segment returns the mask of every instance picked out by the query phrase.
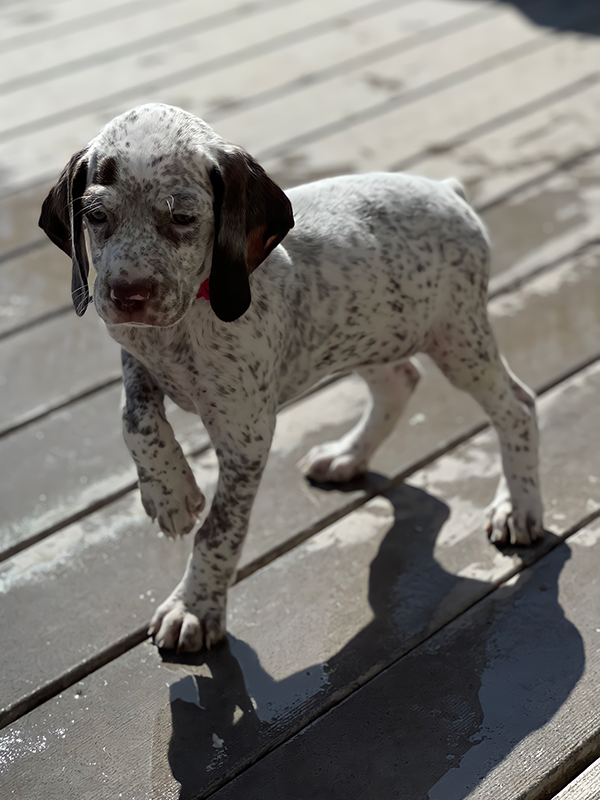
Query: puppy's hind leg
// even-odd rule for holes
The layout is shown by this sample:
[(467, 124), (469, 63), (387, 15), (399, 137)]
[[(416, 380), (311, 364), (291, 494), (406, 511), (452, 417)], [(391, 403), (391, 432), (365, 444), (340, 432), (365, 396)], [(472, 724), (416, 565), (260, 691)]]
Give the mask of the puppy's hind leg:
[(392, 431), (421, 376), (420, 370), (412, 360), (408, 359), (397, 363), (372, 365), (356, 371), (369, 386), (370, 396), (366, 409), (356, 426), (340, 439), (314, 447), (300, 462), (301, 469), (308, 478), (320, 482), (346, 482), (366, 471), (370, 459), (376, 450)]
[[(505, 471), (501, 477), (493, 500), (488, 509), (489, 522), (487, 528), (490, 539), (494, 543), (528, 544), (527, 539), (521, 541), (514, 523), (514, 512), (512, 508), (512, 493)], [(543, 513), (541, 499), (539, 495), (537, 472), (537, 439), (532, 437), (531, 447), (527, 438), (528, 434), (522, 433), (521, 441), (514, 445), (515, 452), (514, 457), (518, 459), (521, 452), (525, 458), (530, 452), (535, 452), (536, 458), (535, 469), (530, 465), (532, 480), (526, 481), (523, 477), (524, 485), (531, 488), (535, 485), (537, 490), (539, 509), (538, 523), (534, 525), (534, 516), (526, 520), (531, 541), (535, 541), (543, 536), (542, 517)], [(514, 375), (503, 358), (501, 356), (502, 363), (507, 374), (512, 393), (521, 404), (528, 408), (535, 424), (533, 435), (537, 434), (537, 421), (535, 407), (535, 394)]]
[(499, 352), (484, 309), (469, 319), (469, 326), (450, 323), (437, 333), (434, 345), (428, 350), (429, 354), (455, 386), (471, 394), (488, 414), (499, 438), (502, 458), (503, 472), (494, 500), (488, 510), (489, 521), (487, 529), (491, 541), (501, 544), (528, 545), (543, 535), (543, 511), (538, 479), (538, 432), (534, 394), (512, 374)]

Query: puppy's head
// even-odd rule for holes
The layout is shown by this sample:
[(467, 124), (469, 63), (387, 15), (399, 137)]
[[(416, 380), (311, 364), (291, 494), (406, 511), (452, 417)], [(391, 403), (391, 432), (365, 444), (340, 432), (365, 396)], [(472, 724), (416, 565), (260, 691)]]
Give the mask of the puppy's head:
[(210, 302), (216, 315), (224, 321), (233, 321), (245, 313), (251, 302), (249, 277), (294, 225), (290, 201), (248, 154), (220, 138), (201, 120), (179, 109), (152, 103), (117, 117), (82, 151), (74, 155), (43, 204), (39, 223), (51, 240), (72, 257), (72, 296), (76, 311), (81, 316), (89, 303), (88, 280), (90, 257), (97, 274), (94, 289), (94, 302), (99, 315), (109, 324), (147, 325), (165, 327), (178, 323), (194, 302), (201, 282), (209, 277)]

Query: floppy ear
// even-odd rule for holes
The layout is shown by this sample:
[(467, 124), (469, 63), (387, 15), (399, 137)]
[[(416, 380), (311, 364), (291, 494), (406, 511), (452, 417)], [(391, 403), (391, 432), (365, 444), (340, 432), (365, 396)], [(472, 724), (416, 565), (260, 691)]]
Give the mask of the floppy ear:
[(209, 173), (214, 195), (213, 205), (215, 224), (212, 265), (209, 284), (211, 305), (216, 315), (223, 321), (232, 321), (240, 317), (249, 307), (251, 299), (248, 277), (283, 239), (294, 223), (291, 203), (283, 192), (266, 174), (260, 165), (241, 149), (231, 146), (226, 149), (213, 149), (212, 154), (216, 163)]
[(89, 266), (82, 225), (82, 196), (86, 188), (88, 167), (87, 148), (74, 155), (63, 171), (57, 184), (50, 191), (43, 204), (38, 224), (52, 241), (72, 259), (72, 298), (78, 317), (83, 315), (90, 301), (88, 285)]

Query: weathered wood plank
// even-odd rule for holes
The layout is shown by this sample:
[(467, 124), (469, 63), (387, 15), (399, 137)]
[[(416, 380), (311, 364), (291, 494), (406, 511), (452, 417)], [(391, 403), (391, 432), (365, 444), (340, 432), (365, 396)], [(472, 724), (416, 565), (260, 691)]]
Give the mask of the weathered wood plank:
[[(501, 555), (480, 533), (481, 513), (499, 469), (489, 433), (448, 456), (412, 483), (433, 485), (437, 468), (436, 492), (404, 485), (377, 499), (231, 589), (229, 645), (207, 655), (188, 657), (179, 665), (159, 664), (155, 652), (145, 643), (7, 728), (2, 741), (12, 763), (4, 778), (7, 790), (17, 789), (36, 799), (43, 774), (44, 798), (62, 797), (63, 763), (81, 763), (86, 769), (73, 775), (73, 792), (82, 787), (90, 797), (100, 792), (150, 798), (177, 796), (177, 781), (183, 784), (183, 797), (200, 797), (336, 703), (455, 618), (526, 564), (535, 560), (587, 512), (587, 503), (598, 491), (588, 478), (600, 474), (598, 450), (588, 433), (600, 424), (600, 411), (596, 399), (600, 386), (600, 365), (595, 365), (545, 397), (539, 405), (545, 434), (541, 466), (547, 497), (559, 497), (552, 535), (533, 551)], [(454, 730), (454, 749), (439, 748), (443, 761), (419, 772), (434, 783), (454, 766), (447, 754), (461, 755), (476, 746), (467, 738), (478, 730), (482, 715), (460, 717), (458, 705), (451, 706), (452, 716), (432, 718), (417, 698), (431, 696), (436, 707), (439, 688), (422, 667), (415, 668), (420, 680), (408, 685), (396, 681), (385, 706), (424, 719), (418, 726), (398, 726), (399, 736), (434, 735), (439, 724)], [(597, 624), (587, 576), (596, 567), (589, 548), (580, 556), (573, 544), (571, 561), (564, 567), (564, 547), (541, 565), (541, 582), (550, 591), (534, 595), (550, 605), (555, 625), (538, 628), (546, 647), (559, 646), (563, 664), (573, 627), (562, 618), (556, 603), (556, 581), (560, 573), (560, 599), (572, 617), (574, 593), (595, 630)], [(498, 638), (474, 637), (472, 627), (458, 623), (457, 631), (472, 631), (466, 643), (479, 648), (463, 667), (475, 681), (484, 655), (498, 661), (491, 646)], [(537, 579), (524, 576), (490, 602), (501, 625), (515, 616), (501, 610)], [(449, 673), (457, 676), (459, 696), (473, 684), (443, 665), (462, 650), (442, 637), (443, 646), (425, 645), (440, 658), (439, 680)], [(557, 670), (561, 700), (583, 672)], [(589, 714), (569, 730), (576, 739), (590, 723)], [(546, 694), (541, 715), (558, 709), (551, 692)], [(520, 614), (529, 621), (541, 607), (537, 601), (529, 611), (526, 602)], [(541, 677), (554, 681), (557, 675), (546, 670), (559, 660), (548, 658)], [(360, 717), (363, 727), (379, 720), (374, 711)], [(596, 526), (585, 532), (596, 548), (599, 540)], [(518, 727), (518, 741), (531, 734), (531, 728)], [(396, 688), (410, 685), (412, 701)], [(587, 627), (578, 621), (581, 636), (589, 637)], [(138, 769), (130, 770), (136, 752)], [(476, 703), (476, 688), (468, 696)]]
[(600, 759), (592, 764), (580, 775), (561, 791), (556, 796), (556, 800), (598, 800), (600, 797)]
[[(45, 84), (42, 92), (36, 85), (0, 95), (0, 139), (14, 137), (14, 132), (29, 129), (48, 117), (60, 119), (64, 114), (76, 112), (79, 105), (105, 105), (111, 102), (125, 102), (125, 97), (147, 92), (148, 85), (160, 91), (166, 86), (172, 86), (213, 64), (218, 59), (219, 65), (226, 66), (238, 57), (238, 51), (248, 51), (249, 60), (276, 39), (280, 48), (303, 36), (299, 31), (308, 27), (308, 35), (312, 37), (314, 24), (335, 18), (334, 27), (342, 27), (344, 23), (342, 15), (367, 4), (364, 0), (328, 0), (327, 5), (314, 0), (288, 0), (284, 3), (257, 5), (252, 14), (241, 15), (227, 24), (226, 35), (218, 36), (211, 30), (196, 30), (191, 19), (190, 33), (175, 48), (167, 41), (163, 44), (157, 42), (148, 58), (141, 58), (137, 53), (129, 54), (126, 50), (117, 58), (67, 73)], [(162, 9), (161, 15), (168, 35), (169, 22)], [(286, 34), (289, 38), (279, 42)]]
[[(4, 94), (24, 85), (35, 85), (39, 87), (55, 76), (81, 70), (83, 65), (104, 63), (118, 56), (144, 53), (188, 38), (195, 31), (206, 29), (214, 32), (231, 24), (237, 18), (260, 13), (274, 5), (273, 0), (254, 3), (251, 9), (244, 8), (239, 0), (222, 0), (217, 7), (211, 2), (200, 3), (195, 0), (175, 0), (169, 3), (167, 14), (163, 4), (124, 3), (114, 1), (113, 15), (107, 7), (101, 15), (91, 14), (63, 22), (63, 27), (57, 29), (55, 20), (51, 29), (28, 30), (30, 42), (21, 40), (16, 48), (10, 41), (4, 42), (0, 53), (0, 93)], [(58, 17), (59, 4), (54, 4), (48, 16)], [(0, 13), (0, 23), (4, 26), (8, 21)], [(138, 70), (142, 72), (144, 64), (138, 60)], [(89, 29), (86, 35), (81, 33), (84, 25)], [(32, 42), (34, 30), (37, 35)], [(72, 26), (75, 19), (79, 24)]]
[[(525, 376), (532, 386), (540, 386), (569, 363), (574, 365), (593, 354), (595, 331), (600, 321), (600, 287), (596, 287), (596, 277), (600, 264), (600, 244), (596, 244), (577, 256), (566, 260), (554, 268), (531, 279), (517, 291), (498, 296), (489, 303), (489, 313), (502, 351), (506, 353), (512, 367), (518, 375)], [(535, 330), (543, 331), (538, 340)]]
[[(346, 8), (340, 25), (314, 32), (309, 50), (304, 41), (290, 44), (282, 50), (262, 53), (251, 59), (241, 72), (238, 64), (223, 67), (206, 76), (200, 75), (194, 81), (178, 81), (178, 97), (171, 98), (171, 102), (202, 114), (212, 109), (217, 118), (237, 103), (249, 102), (260, 86), (254, 105), (260, 105), (260, 97), (280, 86), (284, 94), (294, 86), (294, 81), (312, 80), (323, 69), (342, 68), (345, 59), (374, 53), (374, 59), (382, 47), (405, 37), (418, 36), (418, 29), (464, 11), (464, 4), (428, 1), (419, 4), (419, 14), (415, 17), (414, 3), (402, 4), (398, 7), (386, 2), (363, 5), (354, 10)], [(34, 188), (0, 200), (0, 253), (21, 246), (30, 240), (31, 234), (36, 228), (41, 202), (50, 185)], [(113, 115), (112, 109), (100, 121), (93, 115), (88, 130), (79, 121), (69, 121), (66, 126), (73, 140), (72, 145), (65, 147), (57, 143), (58, 150), (54, 152), (55, 177), (72, 152), (97, 132), (99, 126)], [(29, 157), (33, 157), (45, 134), (40, 131), (38, 143), (32, 142)], [(7, 161), (13, 161), (15, 144), (7, 149)], [(21, 137), (17, 150), (22, 151), (26, 146)], [(115, 106), (114, 113), (122, 112), (123, 106)], [(43, 172), (48, 171), (48, 165), (44, 165)]]
[(261, 148), (254, 153), (273, 177), (286, 186), (319, 177), (346, 172), (362, 172), (388, 168), (448, 140), (456, 138), (473, 127), (535, 100), (586, 75), (597, 74), (598, 42), (593, 39), (566, 36), (554, 41), (547, 35), (548, 39), (539, 40), (540, 49), (505, 62), (485, 71), (473, 71), (470, 76), (452, 86), (440, 83), (439, 102), (432, 102), (434, 86), (413, 96), (400, 97), (381, 107), (381, 114), (373, 114), (367, 119), (341, 118), (331, 133), (317, 126), (305, 141), (283, 141), (268, 152)]
[[(48, 170), (48, 158), (53, 159), (55, 164), (54, 172), (57, 174), (66, 159), (74, 149), (78, 148), (84, 140), (96, 132), (100, 123), (94, 116), (87, 134), (82, 134), (79, 123), (69, 122), (65, 126), (64, 134), (71, 137), (71, 143), (64, 148), (57, 142), (53, 144), (46, 154), (45, 160), (41, 168), (44, 172)], [(35, 229), (39, 205), (44, 194), (43, 189), (33, 190), (35, 196), (32, 204), (34, 208), (31, 219), (26, 219), (30, 201), (28, 197), (22, 205), (12, 213), (10, 206), (2, 209), (3, 226), (2, 234), (7, 226), (10, 230), (15, 227), (23, 229), (28, 232)], [(24, 139), (19, 139), (19, 153), (28, 153), (28, 160), (34, 157), (50, 134), (46, 132), (39, 135), (39, 141), (33, 142), (28, 146)], [(566, 74), (562, 68), (550, 83), (553, 88), (565, 85), (564, 77), (567, 84), (572, 73)], [(409, 142), (409, 151), (417, 149), (423, 144), (423, 125), (419, 123), (416, 127), (419, 133), (418, 142)], [(515, 85), (515, 91), (506, 92), (507, 80), (501, 82), (505, 96), (519, 98), (518, 91), (520, 82)], [(7, 161), (14, 162), (14, 144), (8, 148)], [(374, 165), (378, 168), (392, 166), (390, 160), (382, 159), (378, 164)], [(12, 237), (5, 246), (10, 247), (17, 246), (23, 242)], [(402, 142), (396, 142), (396, 151), (391, 158), (396, 160), (401, 157), (401, 152), (397, 152), (397, 148), (401, 146)], [(264, 69), (267, 73), (279, 75), (282, 70), (278, 69)], [(407, 130), (404, 125), (402, 141), (406, 143)], [(347, 164), (344, 169), (349, 170), (357, 169), (353, 164)], [(472, 119), (473, 115), (466, 109), (464, 117)], [(190, 108), (198, 113), (204, 113), (204, 109)], [(567, 67), (572, 70), (575, 65), (568, 62)], [(18, 197), (12, 199), (13, 204), (18, 201)], [(252, 62), (260, 65), (261, 59)], [(498, 104), (494, 103), (492, 107), (496, 108)], [(184, 98), (179, 98), (179, 104)], [(363, 30), (359, 25), (358, 31)], [(388, 149), (387, 156), (390, 158)]]
[(22, 191), (10, 192), (5, 196), (0, 196), (0, 274), (0, 281), (5, 267), (37, 250), (47, 249), (47, 237), (37, 227), (42, 201), (47, 194), (51, 184), (47, 183)]
[[(40, 204), (47, 190), (46, 185), (1, 199), (0, 253), (21, 246), (30, 240), (32, 231), (36, 230)], [(351, 15), (348, 27), (320, 37), (327, 46), (316, 49), (320, 64), (331, 64), (334, 53), (338, 59), (348, 52), (362, 53), (362, 39), (379, 41), (382, 35), (380, 22), (389, 19), (387, 14), (371, 19), (361, 19), (360, 23), (353, 25)], [(286, 49), (286, 63), (291, 64), (282, 73), (281, 54), (267, 54), (252, 61), (244, 71), (244, 80), (250, 80), (250, 85), (243, 95), (250, 93), (251, 86), (256, 83), (259, 72), (264, 73), (261, 85), (264, 90), (264, 77), (271, 81), (277, 79), (284, 73), (289, 80), (295, 75), (300, 76), (309, 67), (314, 71), (316, 64), (307, 60), (306, 49), (302, 44), (294, 58), (287, 58), (290, 48)], [(68, 121), (62, 133), (71, 140), (65, 145), (58, 140), (49, 147), (44, 162), (40, 162), (40, 169), (29, 172), (30, 178), (40, 172), (55, 176), (73, 151), (81, 147), (82, 142), (96, 133), (101, 121), (93, 115), (86, 133), (82, 127), (83, 123)], [(204, 114), (210, 107), (215, 90), (215, 76), (209, 78), (210, 94), (195, 101), (188, 97), (170, 98), (177, 103), (186, 106), (197, 113)], [(26, 154), (30, 162), (40, 151), (51, 132), (40, 133), (37, 141), (26, 142), (24, 138), (19, 139), (18, 152)], [(236, 95), (227, 80), (239, 86), (239, 70), (236, 66), (231, 70), (223, 70), (224, 84), (217, 94), (230, 99)], [(397, 141), (396, 152), (391, 157), (387, 151), (388, 160), (384, 159), (374, 166), (388, 168), (393, 166), (393, 159), (400, 159), (402, 154), (397, 149), (402, 143)], [(570, 72), (565, 80), (561, 69), (551, 82), (552, 88), (568, 87)], [(592, 102), (584, 104), (577, 112), (578, 119), (582, 121), (582, 116), (595, 111), (597, 104)], [(409, 153), (417, 150), (423, 145), (422, 126), (417, 126), (420, 139), (409, 142)], [(6, 150), (6, 161), (12, 165), (16, 156), (14, 143)], [(573, 142), (579, 142), (581, 130), (585, 130), (586, 124), (575, 126), (572, 138)], [(592, 117), (586, 126), (595, 130), (595, 118)], [(403, 14), (407, 9), (402, 8), (390, 13)], [(357, 168), (351, 163), (344, 168), (351, 171)], [(519, 98), (512, 89), (506, 95)], [(465, 109), (465, 118), (472, 119), (472, 115)], [(570, 110), (566, 110), (560, 117), (568, 117)], [(296, 180), (306, 178), (304, 174), (296, 176)], [(406, 131), (404, 127), (402, 140), (406, 141)], [(112, 111), (105, 116), (104, 121), (111, 116)], [(470, 175), (465, 173), (464, 178), (468, 181)], [(341, 38), (340, 44), (336, 45), (337, 37)], [(49, 163), (54, 163), (54, 168), (49, 168)], [(311, 60), (315, 56), (311, 48)], [(243, 132), (233, 138), (239, 139)], [(506, 90), (506, 80), (502, 86)], [(216, 111), (217, 121), (220, 112)], [(457, 171), (451, 167), (450, 172)], [(408, 18), (406, 25), (411, 24)], [(394, 26), (388, 25), (388, 30)]]
[[(43, 8), (38, 4), (30, 4), (24, 8), (22, 3), (17, 1), (4, 4), (0, 9), (0, 40), (3, 50), (8, 50), (12, 47), (19, 47), (30, 38), (40, 39), (56, 35), (56, 31), (71, 26), (81, 28), (89, 27), (98, 21), (99, 14), (77, 0), (68, 0), (60, 1), (52, 0), (43, 4)], [(123, 3), (123, 0), (108, 0), (102, 7), (116, 16), (126, 15), (128, 11), (135, 13), (140, 10), (140, 6), (156, 4), (158, 0), (150, 0), (146, 4), (135, 0)]]
[(47, 244), (47, 238), (38, 227), (41, 205), (49, 190), (59, 173), (56, 173), (51, 181), (37, 183), (32, 186), (16, 191), (7, 190), (6, 195), (1, 190), (5, 187), (0, 187), (0, 272), (5, 267), (8, 260), (27, 254), (33, 248), (44, 248)]
[[(478, 129), (465, 141), (449, 139), (445, 144), (441, 138), (435, 149), (441, 151), (421, 158), (410, 165), (411, 170), (435, 179), (442, 179), (451, 174), (459, 177), (467, 189), (470, 201), (476, 205), (483, 205), (506, 192), (510, 192), (517, 185), (530, 181), (578, 155), (599, 145), (597, 131), (600, 124), (600, 72), (596, 72), (589, 80), (584, 80), (566, 96), (550, 102), (541, 109), (522, 117), (494, 126), (492, 130)], [(557, 97), (553, 90), (549, 96)]]
[(45, 315), (54, 313), (63, 308), (70, 309), (71, 304), (70, 291), (70, 265), (60, 250), (49, 244), (0, 265), (0, 337), (30, 323), (34, 322)]
[[(29, 420), (53, 407), (69, 401), (75, 396), (107, 381), (118, 378), (120, 374), (120, 348), (107, 334), (103, 323), (91, 307), (83, 318), (68, 314), (22, 332), (0, 342), (0, 374), (5, 388), (0, 414), (0, 433)], [(26, 369), (24, 362), (24, 353), (27, 359)]]
[[(62, 528), (69, 519), (75, 519), (122, 494), (136, 484), (137, 476), (133, 462), (125, 446), (121, 432), (120, 411), (122, 387), (118, 384), (57, 412), (13, 434), (0, 439), (0, 463), (13, 465), (4, 476), (0, 492), (0, 558), (26, 546), (52, 530)], [(184, 412), (168, 402), (167, 407), (170, 420), (186, 453), (205, 449), (209, 444), (208, 437), (198, 417)]]
[[(156, 96), (147, 86), (145, 90), (119, 98), (115, 97), (105, 106), (87, 110), (83, 105), (73, 112), (78, 120), (76, 126), (71, 119), (61, 122), (57, 117), (51, 126), (35, 133), (19, 130), (19, 147), (18, 152), (11, 142), (5, 142), (0, 148), (0, 162), (6, 169), (6, 180), (12, 183), (22, 182), (35, 175), (50, 174), (51, 165), (56, 164), (55, 171), (59, 170), (71, 153), (80, 147), (82, 142), (96, 133), (101, 120), (105, 121), (126, 105), (133, 105), (139, 102), (146, 102)], [(561, 43), (567, 52), (559, 54), (551, 43), (545, 50), (550, 54), (542, 68), (538, 67), (534, 81), (528, 82), (529, 93), (524, 89), (520, 91), (521, 81), (514, 66), (504, 74), (503, 69), (509, 65), (499, 66), (490, 74), (491, 94), (484, 92), (483, 96), (490, 98), (486, 103), (478, 102), (473, 111), (468, 104), (474, 100), (470, 92), (460, 92), (455, 88), (452, 96), (454, 133), (464, 130), (465, 120), (487, 118), (496, 112), (495, 93), (501, 94), (505, 109), (520, 105), (536, 97), (547, 86), (563, 86), (596, 68), (596, 61), (590, 56), (588, 60), (586, 54), (590, 49), (586, 44), (582, 47), (570, 39)], [(397, 142), (391, 160), (396, 161), (404, 151), (394, 152), (400, 147), (412, 145), (408, 152), (413, 153), (424, 144), (424, 127), (429, 127), (430, 117), (426, 115), (411, 125), (403, 123), (397, 126), (392, 115), (390, 119), (391, 127), (384, 125), (389, 131), (402, 130), (402, 142)], [(160, 93), (160, 100), (182, 104), (179, 89), (184, 76), (180, 74), (175, 87), (164, 86)], [(334, 169), (327, 167), (327, 173), (365, 169), (359, 164), (365, 153), (355, 163), (349, 163), (345, 145), (343, 161), (333, 160)], [(359, 133), (359, 137), (351, 136), (352, 146), (359, 153), (365, 149), (364, 143), (378, 147), (376, 139), (372, 141)], [(444, 78), (442, 84), (430, 87), (427, 91), (440, 91), (449, 82), (462, 80), (466, 75), (459, 74), (451, 78)], [(373, 162), (370, 168), (380, 168), (388, 162), (390, 154), (390, 140), (381, 154), (389, 156), (380, 161), (378, 166)], [(415, 107), (418, 117), (422, 104), (411, 102), (418, 99), (408, 95), (401, 101)], [(242, 127), (236, 135), (231, 137), (243, 145), (247, 145)], [(316, 171), (308, 169), (303, 172), (302, 179), (323, 173), (322, 168)], [(293, 150), (295, 146), (293, 142), (282, 142), (276, 146), (287, 150)], [(536, 61), (532, 64), (519, 58), (518, 64), (524, 63), (524, 69), (535, 68)], [(433, 121), (436, 133), (446, 125), (438, 119)], [(538, 83), (540, 78), (548, 80), (548, 71), (556, 74), (551, 81)], [(273, 127), (265, 115), (264, 119), (265, 131)], [(274, 171), (286, 178), (286, 173), (273, 164)], [(344, 127), (356, 128), (351, 120), (346, 120)], [(500, 71), (505, 77), (492, 81), (491, 75), (497, 76)], [(444, 114), (451, 110), (441, 101), (438, 106), (445, 109)], [(542, 35), (538, 41), (542, 48), (547, 41)], [(203, 114), (203, 109), (197, 109), (192, 105), (188, 109)], [(21, 153), (28, 153), (27, 159), (22, 157)], [(261, 151), (254, 155), (268, 155)], [(501, 60), (511, 60), (508, 55)], [(560, 63), (560, 57), (564, 57), (564, 63)], [(458, 120), (463, 124), (456, 127)], [(515, 103), (510, 102), (514, 95)], [(472, 81), (466, 81), (470, 87)]]
[[(583, 244), (598, 241), (598, 228), (597, 221), (600, 214), (600, 198), (592, 187), (596, 180), (600, 181), (600, 147), (593, 156), (578, 161), (568, 169), (555, 169), (543, 183), (544, 189), (543, 195), (537, 191), (538, 183), (508, 197), (505, 201), (488, 208), (483, 215), (491, 231), (503, 229), (505, 237), (500, 247), (493, 247), (492, 266), (492, 276), (502, 275), (502, 281), (509, 281), (528, 274), (534, 265), (562, 258)], [(541, 231), (541, 235), (536, 235), (535, 230)], [(529, 225), (523, 224), (527, 218)]]
[[(309, 50), (305, 42), (292, 43), (282, 51), (265, 54), (249, 62), (241, 75), (238, 66), (220, 69), (216, 74), (178, 83), (178, 90), (188, 106), (198, 109), (197, 113), (206, 118), (214, 125), (226, 117), (238, 114), (243, 108), (258, 107), (280, 98), (284, 103), (298, 92), (302, 93), (309, 85), (316, 86), (345, 74), (350, 74), (377, 64), (392, 55), (422, 45), (424, 41), (436, 41), (497, 13), (486, 2), (475, 8), (464, 2), (445, 2), (438, 0), (420, 0), (414, 2), (366, 6), (346, 16), (344, 28), (315, 34), (310, 40)], [(308, 117), (316, 112), (309, 105), (306, 109)], [(276, 111), (276, 120), (285, 114)]]
[[(402, 4), (398, 7), (386, 2), (363, 5), (354, 10), (346, 8), (340, 25), (314, 32), (309, 50), (304, 41), (290, 45), (281, 51), (265, 52), (251, 59), (241, 72), (239, 65), (225, 66), (206, 76), (200, 75), (193, 81), (178, 82), (179, 97), (170, 99), (177, 104), (203, 114), (212, 108), (217, 117), (226, 113), (227, 108), (251, 100), (253, 95), (259, 98), (280, 86), (284, 94), (297, 81), (312, 80), (322, 69), (343, 68), (344, 60), (373, 53), (375, 58), (381, 47), (404, 38), (418, 36), (417, 30), (466, 10), (463, 4), (427, 0), (419, 5), (419, 14), (415, 17), (414, 3)], [(31, 233), (35, 228), (41, 202), (47, 191), (47, 186), (29, 191), (20, 203), (19, 195), (0, 200), (0, 251), (13, 249), (25, 243), (22, 232)], [(77, 121), (67, 123), (71, 135), (80, 135), (78, 147), (97, 132), (100, 123), (95, 117), (91, 126), (85, 133)], [(55, 154), (55, 169), (56, 175), (73, 150), (69, 148), (61, 148)], [(17, 150), (22, 150), (25, 144), (20, 140)], [(103, 118), (103, 123), (112, 116), (112, 111)], [(14, 143), (7, 158), (13, 158)], [(123, 106), (114, 108), (115, 114), (123, 110)], [(30, 204), (35, 212), (29, 217)], [(260, 98), (253, 105), (260, 105)]]
[[(144, 515), (136, 492), (72, 525), (1, 565), (0, 572), (14, 649), (0, 651), (0, 671), (13, 699), (65, 669), (82, 657), (126, 634), (151, 612), (148, 589), (159, 602), (178, 580), (191, 544), (187, 541), (174, 543), (159, 538)], [(342, 492), (306, 485), (295, 464), (313, 444), (341, 435), (359, 415), (365, 393), (358, 379), (347, 379), (281, 413), (271, 454), (253, 512), (250, 531), (240, 565), (243, 572), (275, 548), (286, 548), (289, 540), (305, 538), (368, 497), (388, 477), (397, 476), (452, 437), (466, 432), (484, 416), (470, 397), (452, 389), (431, 365), (393, 436), (375, 456), (370, 477)], [(596, 259), (538, 277), (534, 283), (491, 304), (492, 319), (509, 360), (524, 379), (541, 384), (597, 351), (600, 327), (600, 273)], [(54, 513), (60, 514), (60, 500), (77, 480), (77, 458), (86, 465), (93, 457), (94, 426), (86, 437), (84, 421), (71, 420), (72, 427), (84, 437), (73, 444), (75, 466), (56, 481)], [(61, 648), (50, 648), (41, 663), (34, 657), (39, 643), (31, 633), (41, 628), (51, 631), (70, 630), (69, 640)], [(193, 461), (199, 483), (210, 498), (216, 478), (216, 463), (211, 452)], [(18, 526), (17, 507), (5, 542), (12, 543), (25, 533)], [(32, 495), (38, 515), (44, 507), (38, 498), (43, 485), (33, 478)], [(481, 510), (473, 510), (470, 520), (475, 530), (481, 528)], [(59, 425), (39, 444), (52, 443), (64, 427)], [(494, 477), (480, 491), (492, 499)], [(110, 481), (112, 472), (98, 469), (99, 480)], [(34, 513), (29, 512), (30, 531), (36, 531)], [(123, 452), (121, 469), (127, 470), (127, 454)], [(557, 495), (550, 495), (550, 515)], [(85, 485), (75, 504), (85, 498)], [(10, 485), (20, 497), (17, 483)], [(595, 306), (585, 305), (594, 297)]]
[[(526, 22), (509, 7), (482, 8), (466, 17), (463, 28), (435, 42), (436, 59), (431, 58), (432, 44), (423, 33), (416, 41), (416, 46), (404, 52), (400, 46), (398, 52), (372, 65), (357, 69), (318, 85), (309, 85), (303, 90), (265, 105), (259, 110), (252, 109), (231, 115), (219, 122), (219, 131), (226, 138), (230, 139), (243, 130), (244, 146), (252, 153), (267, 154), (289, 140), (301, 139), (316, 128), (326, 128), (347, 116), (363, 113), (387, 100), (417, 91), (453, 74), (459, 74), (465, 69), (500, 54), (505, 54), (509, 60), (514, 49), (521, 45), (532, 47), (546, 42), (537, 29)], [(276, 126), (266, 124), (266, 119), (271, 119), (276, 112), (278, 121)], [(311, 108), (311, 115), (306, 115), (305, 108)]]
[[(216, 794), (219, 800), (264, 798), (387, 797), (426, 797), (436, 800), (509, 800), (546, 798), (585, 754), (584, 741), (597, 753), (600, 728), (598, 719), (597, 676), (600, 669), (600, 651), (597, 646), (597, 575), (600, 564), (600, 525), (594, 523), (531, 568), (516, 576), (453, 624), (393, 666)], [(182, 741), (177, 752), (177, 730), (171, 744), (171, 763), (175, 776), (179, 765), (192, 786), (192, 771), (184, 760), (189, 753)], [(599, 795), (591, 775), (587, 793), (565, 795), (590, 799)], [(177, 710), (173, 703), (173, 721), (178, 723)]]

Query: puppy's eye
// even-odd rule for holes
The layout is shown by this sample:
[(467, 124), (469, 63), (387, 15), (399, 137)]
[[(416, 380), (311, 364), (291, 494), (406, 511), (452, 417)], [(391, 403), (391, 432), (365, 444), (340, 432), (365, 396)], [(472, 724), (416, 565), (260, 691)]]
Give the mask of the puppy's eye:
[(107, 221), (107, 216), (105, 212), (101, 209), (97, 208), (92, 208), (86, 211), (86, 216), (89, 221), (94, 224), (101, 224)]
[(181, 226), (187, 226), (191, 225), (195, 223), (197, 218), (193, 215), (181, 214), (183, 213), (177, 214), (177, 213), (172, 215), (171, 220), (173, 224)]

